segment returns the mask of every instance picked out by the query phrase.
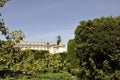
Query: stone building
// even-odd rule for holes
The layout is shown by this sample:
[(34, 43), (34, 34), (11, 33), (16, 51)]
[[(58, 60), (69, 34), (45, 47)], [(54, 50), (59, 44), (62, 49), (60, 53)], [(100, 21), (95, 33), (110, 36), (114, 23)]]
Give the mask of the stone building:
[(63, 43), (60, 43), (58, 46), (57, 43), (53, 43), (49, 42), (51, 43), (47, 42), (33, 42), (21, 41), (21, 42), (16, 44), (15, 47), (19, 47), (23, 50), (29, 49), (34, 50), (48, 50), (50, 54), (51, 53), (52, 54), (64, 52), (66, 51), (65, 46)]

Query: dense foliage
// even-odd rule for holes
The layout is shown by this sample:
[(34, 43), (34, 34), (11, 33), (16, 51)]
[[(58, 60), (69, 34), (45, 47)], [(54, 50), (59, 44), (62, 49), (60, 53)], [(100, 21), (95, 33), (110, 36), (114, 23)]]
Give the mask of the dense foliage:
[[(7, 39), (5, 40), (0, 40), (0, 79), (5, 79), (9, 80), (13, 79), (32, 80), (40, 79), (47, 80), (81, 80), (120, 80), (120, 16), (116, 16), (118, 17), (107, 17), (97, 18), (93, 20), (84, 21), (80, 22), (79, 26), (76, 28), (75, 33), (75, 39), (69, 40), (68, 45), (68, 52), (66, 53), (49, 54), (49, 51), (39, 50), (21, 50), (20, 48), (14, 47), (14, 45), (24, 39), (24, 35), (22, 31), (18, 30), (17, 30), (10, 32), (8, 28), (5, 26), (4, 21), (2, 18), (0, 21), (0, 31), (2, 35)], [(4, 7), (5, 3), (9, 0), (0, 0), (0, 7)]]
[[(68, 41), (67, 53), (67, 57), (68, 67), (71, 68), (75, 68), (79, 67), (79, 59), (77, 58), (76, 49), (76, 43), (74, 39), (72, 39)], [(73, 64), (75, 65), (70, 65)]]
[[(47, 51), (39, 50), (41, 51), (35, 50), (28, 50), (20, 51), (22, 50), (17, 49), (20, 50), (15, 53), (13, 54), (16, 54), (11, 56), (15, 59), (10, 59), (13, 61), (11, 65), (5, 69), (4, 68), (7, 63), (7, 62), (5, 62), (6, 64), (5, 64), (1, 63), (1, 65), (3, 65), (0, 71), (1, 74), (0, 75), (1, 78), (7, 78), (11, 79), (9, 78), (20, 79), (18, 78), (24, 79), (21, 76), (25, 76), (24, 77), (25, 80), (27, 79), (31, 79), (32, 80), (33, 78), (42, 79), (42, 78), (46, 80), (48, 79), (49, 80), (53, 80), (54, 78), (58, 80), (62, 79), (67, 80), (68, 80), (72, 79), (72, 75), (71, 74), (67, 72), (65, 58), (66, 60), (66, 53), (61, 53), (50, 55)], [(15, 52), (14, 50), (13, 52)], [(11, 61), (7, 61), (9, 62)]]
[(76, 52), (78, 59), (79, 57), (80, 70), (78, 74), (79, 78), (85, 80), (85, 79), (96, 80), (96, 79), (103, 80), (109, 80), (113, 79), (116, 80), (120, 80), (120, 16), (116, 17), (111, 17), (111, 16), (109, 17), (104, 17), (93, 19), (95, 20), (82, 21), (78, 27), (76, 28), (75, 33), (75, 41), (77, 45), (76, 46)]

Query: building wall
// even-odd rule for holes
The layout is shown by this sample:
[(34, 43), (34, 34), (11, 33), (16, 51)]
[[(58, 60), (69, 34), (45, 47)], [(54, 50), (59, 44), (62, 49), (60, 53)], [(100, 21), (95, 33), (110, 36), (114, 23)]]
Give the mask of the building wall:
[(57, 53), (66, 52), (65, 45), (61, 43), (58, 45), (56, 44), (58, 43), (49, 43), (43, 42), (45, 43), (39, 42), (22, 42), (24, 41), (21, 42), (16, 44), (15, 47), (19, 47), (23, 50), (29, 49), (34, 50), (48, 50), (50, 54), (51, 52), (53, 54)]

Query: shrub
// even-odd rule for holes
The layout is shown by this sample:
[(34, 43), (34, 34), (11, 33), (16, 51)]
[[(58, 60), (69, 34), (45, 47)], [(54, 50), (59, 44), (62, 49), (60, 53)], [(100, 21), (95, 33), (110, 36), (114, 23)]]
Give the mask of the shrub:
[(36, 60), (41, 58), (45, 58), (49, 53), (49, 51), (45, 50), (32, 50), (32, 51), (34, 55), (34, 59), (36, 59)]

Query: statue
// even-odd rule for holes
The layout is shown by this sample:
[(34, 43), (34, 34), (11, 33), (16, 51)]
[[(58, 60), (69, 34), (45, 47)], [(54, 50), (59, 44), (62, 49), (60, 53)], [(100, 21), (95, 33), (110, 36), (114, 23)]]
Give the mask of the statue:
[(61, 36), (57, 36), (57, 44), (58, 46), (61, 42)]

